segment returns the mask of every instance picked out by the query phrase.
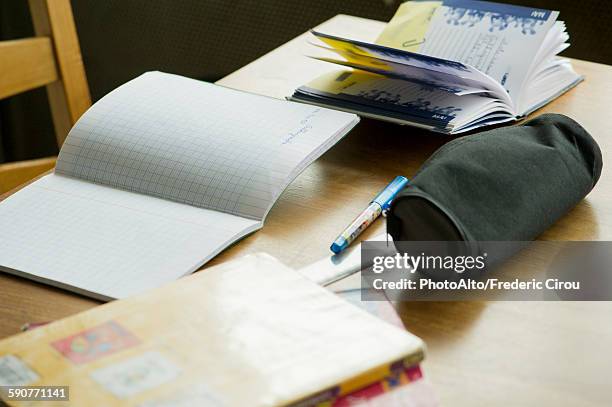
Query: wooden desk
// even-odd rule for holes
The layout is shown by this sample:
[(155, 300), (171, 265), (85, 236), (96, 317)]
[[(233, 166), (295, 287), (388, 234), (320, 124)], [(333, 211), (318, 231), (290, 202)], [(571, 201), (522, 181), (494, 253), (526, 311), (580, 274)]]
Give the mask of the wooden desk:
[[(399, 308), (407, 328), (425, 340), (429, 351), (424, 367), (426, 376), (432, 381), (444, 405), (461, 406), (499, 405), (518, 406), (593, 406), (612, 405), (612, 395), (609, 390), (612, 336), (612, 303), (523, 302), (448, 302), (444, 303), (406, 303)], [(364, 206), (378, 190), (397, 174), (411, 176), (428, 156), (450, 138), (430, 134), (411, 128), (365, 120), (341, 142), (300, 175), (285, 192), (270, 214), (263, 229), (225, 251), (207, 266), (258, 251), (268, 252), (292, 267), (301, 267), (328, 254), (328, 246), (335, 236)], [(290, 94), (293, 89), (334, 67), (303, 57), (303, 37), (298, 37), (218, 82), (222, 85), (280, 98)], [(97, 302), (22, 279), (0, 274), (0, 338), (12, 334), (26, 321), (54, 320), (94, 306)], [(612, 138), (608, 137), (612, 100), (612, 67), (581, 61), (573, 61), (575, 69), (588, 77), (584, 83), (537, 113), (546, 111), (565, 113), (582, 123), (600, 143), (606, 161), (612, 146)], [(541, 237), (550, 240), (612, 240), (612, 180), (605, 165), (598, 187), (586, 199)], [(372, 41), (381, 28), (382, 23), (345, 16), (339, 16), (323, 24), (320, 30)], [(383, 222), (379, 222), (362, 237), (367, 238), (383, 231)]]

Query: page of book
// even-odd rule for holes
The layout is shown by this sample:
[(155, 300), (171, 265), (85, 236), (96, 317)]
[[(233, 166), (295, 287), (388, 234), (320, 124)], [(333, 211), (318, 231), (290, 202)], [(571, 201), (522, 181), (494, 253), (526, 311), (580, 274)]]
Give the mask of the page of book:
[(569, 46), (569, 38), (564, 22), (558, 20), (548, 32), (544, 41), (529, 72), (528, 77), (523, 86), (518, 104), (518, 110), (521, 115), (526, 115), (552, 100), (585, 78), (575, 72), (569, 60), (556, 56)]
[[(400, 50), (420, 53), (460, 62), (474, 67), (483, 72), (502, 85), (512, 99), (508, 103), (513, 109), (516, 116), (523, 116), (547, 103), (584, 79), (574, 72), (569, 62), (555, 56), (569, 46), (565, 23), (557, 20), (559, 12), (542, 9), (468, 0), (447, 0), (443, 1), (406, 2), (401, 5), (394, 16), (376, 40), (377, 44)], [(391, 65), (386, 68), (393, 73), (404, 72), (410, 80), (419, 80), (424, 83), (433, 75), (416, 75), (402, 66)], [(442, 83), (432, 83), (433, 86), (448, 87), (455, 83), (465, 87), (464, 80), (440, 78)], [(504, 99), (500, 92), (492, 92), (490, 96)]]
[(418, 53), (409, 52), (375, 44), (335, 36), (319, 32), (313, 30), (311, 32), (315, 37), (332, 50), (341, 52), (347, 55), (351, 55), (355, 58), (366, 56), (414, 66), (420, 68), (429, 69), (437, 72), (444, 73), (462, 78), (471, 78), (479, 74), (478, 70), (470, 66), (463, 63)]
[(99, 299), (122, 298), (165, 283), (192, 272), (236, 240), (260, 228), (266, 213), (287, 184), (311, 162), (335, 143), (359, 121), (355, 115), (253, 95), (173, 75), (154, 72), (145, 74), (110, 93), (88, 110), (71, 131), (59, 155), (55, 173), (44, 177), (7, 198), (0, 207), (0, 270), (72, 290)]
[[(398, 63), (387, 59), (383, 59), (371, 56), (360, 55), (337, 49), (329, 49), (313, 44), (317, 47), (308, 56), (319, 60), (362, 70), (387, 76), (401, 79), (448, 91), (460, 95), (488, 91), (485, 84), (470, 78), (459, 77), (452, 74), (446, 73), (412, 65)], [(338, 59), (336, 55), (339, 55), (345, 59)]]
[[(482, 1), (466, 0), (445, 0), (441, 2), (427, 2), (423, 4), (408, 2), (400, 6), (396, 15), (377, 40), (379, 44), (463, 63), (475, 68), (484, 73), (503, 85), (513, 99), (518, 99), (523, 84), (526, 80), (532, 64), (548, 32), (556, 21), (559, 13), (555, 11)], [(423, 16), (428, 18), (425, 31), (423, 27)], [(422, 23), (412, 25), (412, 18)]]
[(463, 63), (406, 51), (399, 49), (337, 37), (312, 31), (313, 35), (321, 42), (330, 47), (320, 46), (316, 47), (339, 55), (347, 60), (341, 61), (331, 58), (317, 58), (331, 62), (392, 77), (397, 77), (427, 86), (445, 90), (450, 90), (458, 94), (472, 93), (473, 90), (486, 91), (509, 106), (513, 106), (513, 101), (505, 88), (496, 80), (475, 68)]
[(170, 74), (151, 71), (114, 90), (88, 110), (71, 131), (60, 152), (56, 173), (108, 186), (253, 219), (262, 220), (280, 193), (299, 172), (347, 133), (359, 121), (356, 115), (250, 94)]
[(336, 71), (320, 77), (299, 89), (299, 99), (310, 103), (326, 105), (330, 101), (334, 101), (334, 107), (341, 108), (351, 111), (358, 111), (362, 114), (377, 118), (394, 118), (400, 122), (409, 118), (412, 124), (443, 132), (464, 132), (480, 126), (514, 120), (514, 115), (507, 105), (493, 98), (483, 97), (481, 93), (459, 95), (451, 91), (430, 87), (404, 80), (391, 78), (360, 71)]
[(0, 206), (0, 270), (33, 279), (103, 300), (126, 297), (169, 282), (194, 271), (233, 241), (261, 227), (261, 222), (237, 216), (104, 186), (51, 173), (7, 198)]

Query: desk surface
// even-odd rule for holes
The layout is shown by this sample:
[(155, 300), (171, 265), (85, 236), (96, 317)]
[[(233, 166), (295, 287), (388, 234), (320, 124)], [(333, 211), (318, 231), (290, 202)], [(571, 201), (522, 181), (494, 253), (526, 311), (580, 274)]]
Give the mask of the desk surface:
[[(530, 302), (402, 303), (400, 312), (407, 328), (424, 339), (429, 347), (424, 367), (426, 376), (432, 381), (444, 405), (462, 406), (483, 405), (520, 405), (591, 406), (612, 405), (612, 395), (609, 390), (612, 336), (612, 303)], [(207, 265), (215, 264), (253, 252), (266, 251), (292, 267), (304, 266), (328, 254), (328, 246), (335, 236), (364, 206), (378, 190), (397, 174), (411, 176), (433, 151), (451, 138), (425, 133), (417, 129), (364, 120), (346, 138), (306, 170), (292, 183), (272, 210), (263, 229), (228, 249)], [(299, 37), (219, 81), (221, 85), (280, 98), (288, 95), (298, 86), (335, 67), (303, 57), (303, 37)], [(98, 302), (22, 279), (1, 274), (0, 279), (0, 338), (16, 333), (23, 322), (53, 320), (96, 306)], [(536, 113), (559, 112), (574, 118), (590, 131), (600, 144), (605, 160), (612, 149), (612, 139), (608, 137), (612, 100), (612, 67), (574, 60), (575, 70), (587, 76), (584, 83)], [(612, 240), (612, 181), (605, 170), (597, 187), (588, 197), (542, 236), (545, 240)], [(368, 40), (375, 38), (383, 23), (339, 15), (319, 27), (322, 31)], [(383, 222), (379, 222), (362, 236), (367, 238), (383, 232)]]

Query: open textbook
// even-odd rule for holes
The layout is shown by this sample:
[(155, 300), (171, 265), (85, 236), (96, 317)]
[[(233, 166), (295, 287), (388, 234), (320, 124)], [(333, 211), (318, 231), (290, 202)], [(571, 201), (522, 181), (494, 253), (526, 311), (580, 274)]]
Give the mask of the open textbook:
[(70, 132), (60, 152), (54, 173), (41, 178), (0, 203), (0, 269), (102, 299), (121, 298), (167, 282), (194, 271), (230, 244), (261, 227), (268, 212), (285, 187), (304, 169), (345, 135), (359, 121), (356, 115), (251, 94), (169, 74), (151, 72), (134, 79), (108, 94), (88, 110)]
[(416, 1), (403, 3), (374, 43), (365, 43), (313, 31), (311, 57), (351, 68), (332, 72), (322, 76), (296, 90), (291, 99), (316, 105), (331, 107), (368, 117), (417, 126), (444, 133), (459, 133), (498, 123), (515, 121), (544, 105), (579, 83), (583, 78), (573, 71), (570, 61), (556, 55), (569, 46), (565, 25), (557, 20), (559, 12), (472, 0), (445, 0), (441, 1)]

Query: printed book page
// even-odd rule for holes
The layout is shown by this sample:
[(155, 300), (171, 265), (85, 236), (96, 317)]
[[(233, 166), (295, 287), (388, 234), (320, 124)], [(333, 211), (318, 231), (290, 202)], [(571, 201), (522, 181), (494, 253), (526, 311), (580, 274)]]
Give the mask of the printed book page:
[(233, 215), (121, 190), (54, 174), (50, 174), (31, 184), (4, 200), (0, 207), (0, 270), (103, 300), (126, 297), (169, 282), (194, 271), (232, 242), (261, 227), (261, 222)]
[(399, 79), (394, 79), (361, 71), (336, 71), (320, 77), (299, 89), (300, 100), (305, 97), (314, 103), (320, 102), (324, 104), (332, 99), (335, 106), (357, 111), (404, 119), (409, 118), (413, 123), (432, 127), (432, 130), (457, 132), (470, 130), (475, 125), (482, 125), (483, 120), (490, 124), (513, 120), (514, 114), (507, 105), (495, 99), (483, 97), (479, 93), (458, 95), (444, 90), (429, 87)]
[(359, 121), (355, 115), (246, 93), (174, 75), (157, 72), (149, 72), (111, 92), (88, 110), (71, 131), (61, 150), (56, 168), (58, 174), (112, 187), (252, 219), (262, 220), (283, 189), (304, 168), (348, 132)]
[(315, 31), (311, 31), (312, 34), (332, 51), (339, 51), (345, 54), (351, 54), (355, 57), (367, 56), (393, 62), (410, 65), (420, 68), (427, 69), (463, 78), (471, 78), (479, 74), (477, 70), (465, 64), (437, 57), (430, 56), (420, 53), (415, 53), (396, 49), (371, 43), (358, 41), (346, 38), (339, 37)]
[[(323, 61), (345, 66), (390, 77), (409, 81), (442, 90), (459, 95), (478, 93), (489, 93), (494, 94), (494, 89), (487, 89), (487, 84), (481, 82), (472, 78), (465, 78), (442, 72), (436, 71), (426, 68), (414, 66), (372, 56), (355, 54), (350, 52), (337, 49), (328, 49), (323, 47), (317, 46), (317, 48), (309, 52), (309, 57)], [(342, 59), (337, 58), (338, 54)]]
[(512, 99), (502, 85), (488, 75), (469, 65), (463, 63), (375, 44), (362, 42), (312, 31), (316, 41), (319, 41), (325, 45), (318, 45), (318, 49), (323, 49), (331, 53), (337, 54), (345, 59), (344, 61), (331, 58), (323, 59), (330, 62), (402, 79), (409, 77), (411, 81), (426, 86), (450, 91), (454, 93), (473, 93), (473, 90), (486, 91), (509, 106), (513, 105)]
[(523, 84), (526, 80), (531, 67), (546, 36), (558, 17), (558, 12), (554, 11), (481, 1), (465, 0), (444, 0), (446, 1), (410, 2), (404, 3), (378, 39), (378, 44), (459, 62), (473, 67), (486, 74), (502, 85), (513, 99), (518, 99)]
[(564, 22), (556, 21), (552, 28), (548, 33), (531, 68), (522, 90), (518, 108), (521, 115), (525, 115), (535, 110), (582, 81), (584, 77), (575, 72), (569, 60), (557, 55), (569, 46), (569, 36)]

